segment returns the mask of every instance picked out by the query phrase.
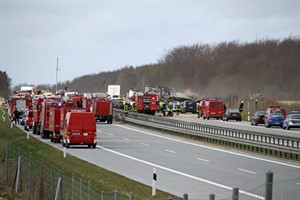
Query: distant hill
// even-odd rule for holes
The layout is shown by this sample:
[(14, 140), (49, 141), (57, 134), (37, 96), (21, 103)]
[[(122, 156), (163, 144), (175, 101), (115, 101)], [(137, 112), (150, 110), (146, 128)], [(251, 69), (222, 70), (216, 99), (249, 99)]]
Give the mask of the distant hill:
[[(84, 75), (73, 80), (58, 84), (58, 88), (68, 87), (75, 91), (82, 92), (106, 92), (109, 84), (121, 84), (121, 93), (125, 94), (129, 88), (138, 88), (142, 89), (144, 85), (161, 85), (175, 88), (178, 91), (196, 95), (197, 97), (214, 96), (222, 97), (235, 96), (247, 96), (259, 93), (270, 99), (279, 100), (300, 100), (300, 37), (281, 40), (260, 40), (250, 43), (241, 43), (236, 41), (228, 42), (223, 42), (215, 45), (203, 44), (196, 44), (189, 46), (179, 46), (169, 51), (158, 60), (157, 63), (135, 67), (131, 66), (127, 66), (119, 70), (105, 72), (101, 72), (97, 74)], [(37, 87), (49, 87), (49, 85), (45, 85)]]

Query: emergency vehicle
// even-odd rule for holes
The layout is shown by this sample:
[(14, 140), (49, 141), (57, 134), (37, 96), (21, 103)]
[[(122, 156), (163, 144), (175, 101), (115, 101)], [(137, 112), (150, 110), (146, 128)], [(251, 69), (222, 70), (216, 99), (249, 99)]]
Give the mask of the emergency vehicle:
[(50, 99), (44, 99), (44, 101), (42, 103), (41, 110), (40, 121), (40, 125), (39, 132), (41, 136), (41, 138), (49, 138), (50, 133), (49, 128), (50, 110), (51, 107), (59, 107), (59, 106), (61, 103), (61, 98), (59, 97), (54, 97)]
[(41, 122), (40, 118), (42, 107), (42, 102), (44, 101), (44, 97), (42, 96), (38, 97), (37, 95), (35, 98), (34, 96), (33, 103), (33, 126), (32, 128), (33, 134), (40, 134), (40, 122)]
[(159, 109), (159, 104), (158, 106), (159, 99), (159, 95), (155, 94), (144, 94), (143, 97), (143, 102), (144, 112), (145, 114), (149, 114), (154, 115), (156, 111), (160, 110)]
[(28, 110), (31, 106), (31, 97), (29, 93), (20, 91), (14, 91), (13, 95), (10, 96), (8, 103), (8, 115), (10, 118), (14, 118), (14, 111), (17, 110), (21, 114), (19, 115), (25, 114), (26, 110)]
[(49, 137), (51, 142), (58, 143), (60, 142), (62, 138), (60, 132), (60, 105), (52, 107), (49, 110)]
[(111, 100), (107, 98), (96, 98), (91, 101), (90, 110), (94, 115), (96, 121), (105, 122), (105, 120), (108, 124), (112, 124), (113, 116), (113, 105)]
[(88, 147), (96, 148), (97, 142), (97, 136), (96, 123), (94, 115), (92, 112), (87, 112), (83, 110), (70, 110), (72, 111), (66, 113), (65, 122), (64, 122), (62, 131), (63, 139), (62, 143), (63, 147), (69, 148), (71, 144), (72, 145), (88, 145)]
[(224, 114), (224, 101), (222, 100), (205, 100), (205, 103), (202, 109), (202, 118), (204, 119), (208, 119), (213, 118), (222, 119)]

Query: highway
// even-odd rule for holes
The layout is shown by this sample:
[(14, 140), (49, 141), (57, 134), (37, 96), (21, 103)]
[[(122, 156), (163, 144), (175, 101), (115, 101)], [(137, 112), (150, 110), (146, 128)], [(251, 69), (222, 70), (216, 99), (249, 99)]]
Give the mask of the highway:
[(209, 194), (214, 193), (218, 199), (230, 198), (232, 193), (232, 188), (237, 187), (240, 191), (240, 197), (248, 197), (245, 199), (263, 199), (264, 193), (265, 174), (270, 170), (274, 173), (274, 199), (283, 199), (287, 200), (300, 199), (300, 165), (298, 163), (271, 158), (229, 149), (224, 149), (180, 138), (176, 138), (153, 131), (132, 126), (114, 123), (113, 125), (99, 124), (97, 126), (99, 133), (98, 145), (96, 150), (78, 148), (74, 147), (67, 150), (69, 153), (82, 159), (132, 179), (151, 186), (152, 182), (152, 176), (153, 166), (157, 169), (158, 178), (157, 187), (162, 190), (181, 197), (186, 193), (189, 195), (189, 199), (208, 199)]
[[(98, 137), (98, 144), (96, 149), (90, 149), (74, 147), (67, 149), (67, 153), (114, 172), (150, 186), (152, 185), (153, 168), (157, 168), (157, 188), (177, 196), (182, 197), (184, 193), (188, 194), (190, 199), (207, 199), (211, 193), (215, 194), (217, 199), (231, 199), (232, 191), (233, 187), (239, 188), (240, 192), (240, 199), (264, 199), (266, 174), (270, 169), (274, 174), (274, 182), (273, 193), (274, 199), (295, 200), (300, 198), (300, 164), (296, 162), (279, 159), (226, 148), (203, 143), (163, 134), (159, 132), (121, 123), (122, 122), (115, 122), (112, 125), (97, 123)], [(255, 129), (263, 131), (284, 131), (278, 128), (272, 128), (268, 129), (262, 126), (255, 127), (246, 122), (225, 122), (213, 119), (209, 120), (198, 119), (195, 115), (184, 114), (179, 116), (183, 120), (190, 121), (196, 120), (214, 125)], [(62, 150), (61, 144), (56, 144), (52, 143), (48, 140), (42, 140), (50, 145)], [(291, 134), (298, 134), (299, 130), (288, 131)], [(41, 136), (31, 135), (39, 138)], [(175, 115), (174, 119), (179, 117)]]

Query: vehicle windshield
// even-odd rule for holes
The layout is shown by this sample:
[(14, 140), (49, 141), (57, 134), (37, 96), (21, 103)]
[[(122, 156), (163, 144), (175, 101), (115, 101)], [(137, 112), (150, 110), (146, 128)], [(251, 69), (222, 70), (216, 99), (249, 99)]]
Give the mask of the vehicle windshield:
[(270, 118), (272, 118), (283, 117), (283, 115), (281, 114), (270, 114)]
[(297, 115), (293, 115), (292, 114), (291, 119), (300, 119), (300, 114), (295, 114)]
[(239, 109), (228, 109), (228, 112), (239, 112)]

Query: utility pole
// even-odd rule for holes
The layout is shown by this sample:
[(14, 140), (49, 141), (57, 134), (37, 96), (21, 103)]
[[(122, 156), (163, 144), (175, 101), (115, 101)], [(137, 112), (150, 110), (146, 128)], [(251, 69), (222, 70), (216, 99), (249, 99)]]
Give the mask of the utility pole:
[(58, 62), (59, 58), (57, 56), (57, 61), (56, 74), (56, 94), (57, 92), (57, 86), (58, 76), (58, 72), (60, 69), (58, 67)]

